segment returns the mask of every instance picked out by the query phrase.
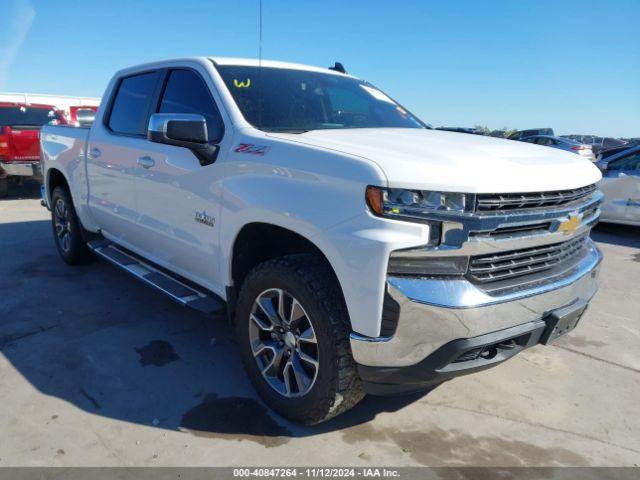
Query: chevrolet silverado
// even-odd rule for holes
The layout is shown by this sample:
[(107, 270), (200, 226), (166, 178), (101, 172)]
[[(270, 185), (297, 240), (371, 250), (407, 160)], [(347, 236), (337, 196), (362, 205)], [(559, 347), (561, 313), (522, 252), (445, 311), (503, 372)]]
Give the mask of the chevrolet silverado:
[(598, 219), (602, 194), (595, 188), (601, 173), (591, 162), (567, 152), (508, 140), (434, 130), (375, 86), (346, 73), (340, 64), (328, 69), (281, 62), (209, 57), (170, 60), (123, 69), (111, 79), (91, 129), (45, 125), (41, 137), (44, 178), (44, 201), (51, 211), (53, 235), (58, 252), (68, 265), (102, 257), (186, 306), (211, 314), (226, 310), (249, 378), (264, 401), (285, 417), (306, 424), (322, 422), (354, 406), (366, 394), (393, 394), (419, 391), (461, 375), (495, 366), (525, 349), (550, 342), (573, 329), (596, 291), (601, 255), (588, 234)]

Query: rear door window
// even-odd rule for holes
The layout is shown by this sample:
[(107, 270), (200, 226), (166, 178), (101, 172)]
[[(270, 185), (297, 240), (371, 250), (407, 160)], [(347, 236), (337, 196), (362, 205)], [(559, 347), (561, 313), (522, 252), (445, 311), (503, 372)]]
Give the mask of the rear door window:
[(159, 113), (185, 113), (202, 115), (206, 121), (209, 141), (216, 144), (223, 136), (223, 125), (215, 103), (207, 86), (199, 75), (190, 70), (179, 69), (171, 71), (160, 104)]
[(122, 79), (115, 97), (109, 118), (108, 125), (110, 129), (116, 133), (143, 136), (146, 132), (150, 106), (153, 95), (159, 78), (160, 72), (156, 71), (132, 76)]

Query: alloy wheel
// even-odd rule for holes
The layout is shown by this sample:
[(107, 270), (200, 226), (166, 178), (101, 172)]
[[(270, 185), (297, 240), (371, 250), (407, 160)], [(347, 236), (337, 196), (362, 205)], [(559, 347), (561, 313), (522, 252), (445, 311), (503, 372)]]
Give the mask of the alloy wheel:
[(59, 198), (56, 201), (54, 208), (54, 224), (58, 242), (61, 248), (65, 253), (70, 251), (71, 245), (71, 236), (69, 216), (69, 211), (63, 199)]
[(249, 334), (251, 347), (254, 358), (264, 378), (270, 386), (280, 394), (288, 398), (299, 397), (308, 393), (316, 382), (319, 366), (319, 353), (315, 331), (312, 322), (300, 302), (289, 293), (281, 289), (270, 289), (261, 293), (254, 302), (250, 316)]

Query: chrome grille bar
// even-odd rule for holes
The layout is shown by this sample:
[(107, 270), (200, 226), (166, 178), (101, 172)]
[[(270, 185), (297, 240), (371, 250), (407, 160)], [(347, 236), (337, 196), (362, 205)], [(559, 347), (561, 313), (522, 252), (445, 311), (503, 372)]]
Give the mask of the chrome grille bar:
[(565, 205), (592, 194), (596, 189), (596, 185), (589, 185), (581, 188), (568, 190), (549, 192), (517, 193), (499, 194), (481, 194), (477, 195), (477, 211), (492, 211), (513, 210), (551, 206)]
[(559, 264), (578, 257), (585, 243), (587, 234), (567, 241), (542, 247), (537, 247), (488, 255), (483, 255), (471, 257), (468, 274), (476, 282), (484, 283), (518, 277), (545, 270), (550, 269)]

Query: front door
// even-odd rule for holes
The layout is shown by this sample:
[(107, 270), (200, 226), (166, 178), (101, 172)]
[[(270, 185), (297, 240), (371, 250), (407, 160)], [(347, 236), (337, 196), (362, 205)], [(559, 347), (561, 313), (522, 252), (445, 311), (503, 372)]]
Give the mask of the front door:
[[(136, 174), (136, 186), (139, 214), (140, 245), (148, 258), (194, 281), (211, 288), (217, 283), (218, 276), (219, 240), (220, 179), (223, 166), (218, 158), (214, 164), (203, 166), (191, 150), (180, 147), (148, 142), (146, 148), (147, 164), (138, 168)], [(210, 144), (218, 144), (222, 139), (224, 130), (222, 120), (210, 91), (202, 76), (193, 70), (179, 68), (168, 71), (156, 113), (187, 113), (205, 116)]]

